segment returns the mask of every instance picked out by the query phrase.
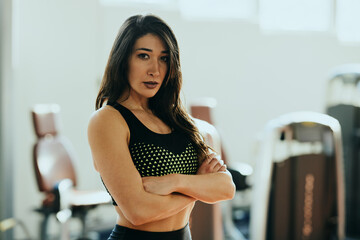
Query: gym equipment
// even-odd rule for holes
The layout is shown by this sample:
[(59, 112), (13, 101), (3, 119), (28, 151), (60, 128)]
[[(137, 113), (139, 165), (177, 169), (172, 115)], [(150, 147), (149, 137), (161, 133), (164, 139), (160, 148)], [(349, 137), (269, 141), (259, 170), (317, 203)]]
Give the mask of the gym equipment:
[(342, 129), (342, 137), (344, 156), (345, 186), (346, 196), (345, 194), (346, 212), (345, 216), (346, 222), (346, 236), (354, 238), (360, 239), (360, 173), (360, 88), (360, 64), (349, 64), (340, 66), (331, 73), (328, 88), (326, 113), (338, 120)]
[(82, 224), (82, 232), (81, 237), (85, 239), (87, 234), (86, 223), (86, 216), (88, 211), (100, 205), (111, 203), (111, 198), (106, 191), (90, 190), (92, 191), (82, 191), (76, 189), (77, 182), (75, 169), (73, 163), (75, 158), (73, 149), (70, 141), (64, 136), (59, 133), (59, 127), (60, 121), (59, 117), (60, 109), (59, 105), (55, 104), (38, 104), (33, 107), (32, 114), (34, 127), (37, 138), (33, 151), (33, 161), (35, 174), (39, 190), (45, 195), (40, 208), (35, 210), (43, 215), (43, 219), (40, 226), (40, 240), (48, 239), (47, 230), (49, 217), (54, 213), (63, 226), (62, 239), (66, 238), (66, 223), (70, 217), (76, 217), (80, 219)]
[(279, 117), (268, 122), (263, 133), (261, 148), (255, 167), (255, 175), (253, 189), (253, 200), (251, 208), (250, 231), (250, 240), (291, 240), (304, 239), (311, 240), (334, 239), (344, 239), (345, 222), (344, 185), (342, 148), (340, 124), (337, 120), (325, 114), (310, 112), (294, 112)]

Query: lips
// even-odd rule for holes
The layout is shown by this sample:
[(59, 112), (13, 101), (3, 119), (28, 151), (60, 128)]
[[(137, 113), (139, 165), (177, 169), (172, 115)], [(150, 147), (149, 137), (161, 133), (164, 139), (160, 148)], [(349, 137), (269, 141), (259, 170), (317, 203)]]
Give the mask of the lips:
[(147, 88), (152, 89), (157, 87), (158, 83), (154, 81), (147, 81), (149, 82), (144, 82), (144, 84)]

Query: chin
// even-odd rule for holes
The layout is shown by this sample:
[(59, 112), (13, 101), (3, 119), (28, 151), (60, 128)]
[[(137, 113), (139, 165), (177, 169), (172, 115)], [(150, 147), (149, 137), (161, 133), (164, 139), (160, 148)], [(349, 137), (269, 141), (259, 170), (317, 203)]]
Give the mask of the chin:
[(148, 93), (143, 95), (144, 97), (149, 98), (153, 98), (157, 93), (157, 91), (153, 93)]
[(134, 88), (134, 91), (135, 95), (142, 96), (140, 97), (146, 98), (148, 99), (153, 97), (158, 93), (159, 89), (139, 89), (137, 92)]
[(155, 96), (159, 91), (159, 89), (154, 90), (156, 89), (153, 90), (146, 93), (144, 94), (147, 95), (148, 98), (151, 98)]

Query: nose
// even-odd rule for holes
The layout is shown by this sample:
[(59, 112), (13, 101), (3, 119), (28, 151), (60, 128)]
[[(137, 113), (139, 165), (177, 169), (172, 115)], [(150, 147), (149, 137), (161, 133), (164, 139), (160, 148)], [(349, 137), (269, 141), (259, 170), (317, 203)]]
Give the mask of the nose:
[(148, 74), (154, 77), (158, 77), (160, 74), (160, 69), (159, 62), (154, 60), (155, 61), (152, 61), (150, 66), (149, 67)]

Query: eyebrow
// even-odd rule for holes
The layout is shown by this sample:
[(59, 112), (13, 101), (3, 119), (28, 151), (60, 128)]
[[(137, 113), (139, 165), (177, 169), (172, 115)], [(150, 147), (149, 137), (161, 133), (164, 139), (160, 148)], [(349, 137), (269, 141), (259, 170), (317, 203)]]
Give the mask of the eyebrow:
[[(152, 49), (144, 48), (138, 48), (134, 50), (136, 51), (141, 50), (150, 52), (154, 52), (153, 51)], [(170, 50), (165, 50), (161, 52), (163, 53), (167, 53), (168, 55), (169, 51)]]

